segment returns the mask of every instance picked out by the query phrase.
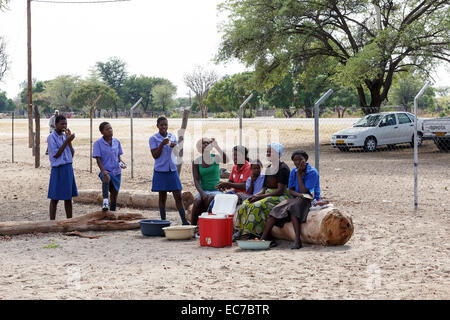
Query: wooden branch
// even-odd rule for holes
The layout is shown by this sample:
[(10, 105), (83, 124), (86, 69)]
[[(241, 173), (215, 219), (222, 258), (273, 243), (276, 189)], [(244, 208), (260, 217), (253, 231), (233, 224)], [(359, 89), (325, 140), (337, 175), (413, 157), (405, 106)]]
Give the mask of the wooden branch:
[(69, 236), (76, 236), (89, 239), (98, 239), (102, 236), (91, 236), (85, 235), (77, 231), (73, 231), (73, 232), (64, 233), (64, 235)]
[(33, 233), (65, 232), (78, 231), (97, 231), (120, 230), (138, 229), (140, 226), (138, 221), (146, 218), (139, 214), (127, 214), (115, 215), (108, 211), (99, 211), (69, 219), (62, 220), (36, 221), (24, 221), (0, 222), (0, 235), (13, 235)]

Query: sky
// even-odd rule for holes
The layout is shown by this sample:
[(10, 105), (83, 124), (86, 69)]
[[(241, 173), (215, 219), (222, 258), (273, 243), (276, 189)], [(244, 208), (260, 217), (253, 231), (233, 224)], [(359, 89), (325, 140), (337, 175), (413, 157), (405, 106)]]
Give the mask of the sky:
[[(100, 4), (56, 4), (32, 2), (32, 77), (41, 80), (48, 80), (62, 74), (70, 74), (85, 77), (89, 76), (89, 69), (93, 67), (97, 61), (106, 61), (111, 57), (116, 56), (126, 62), (128, 74), (132, 74), (167, 78), (177, 86), (177, 96), (188, 96), (189, 89), (184, 85), (183, 76), (193, 70), (197, 64), (216, 71), (220, 76), (245, 71), (245, 67), (237, 61), (218, 65), (212, 61), (217, 53), (221, 39), (218, 29), (219, 18), (216, 7), (220, 0), (133, 0), (124, 2)], [(26, 0), (12, 0), (7, 11), (0, 12), (0, 36), (5, 37), (10, 63), (10, 69), (0, 85), (0, 89), (7, 92), (8, 97), (13, 98), (21, 91), (20, 84), (27, 79), (27, 45)]]
[[(218, 50), (221, 38), (218, 26), (224, 16), (218, 16), (216, 7), (220, 0), (133, 0), (123, 2), (99, 4), (63, 4), (32, 2), (32, 48), (33, 78), (40, 80), (49, 80), (63, 74), (77, 75), (87, 77), (90, 70), (98, 60), (104, 62), (114, 55), (126, 62), (128, 74), (132, 74), (167, 78), (177, 86), (177, 96), (187, 96), (189, 90), (183, 82), (183, 76), (193, 70), (197, 64), (216, 71), (220, 76), (245, 71), (245, 67), (237, 61), (217, 64), (212, 61)], [(27, 45), (26, 0), (11, 0), (8, 11), (0, 12), (0, 36), (5, 37), (10, 63), (10, 69), (0, 84), (0, 89), (7, 92), (8, 97), (13, 98), (21, 91), (20, 84), (27, 79)], [(435, 86), (450, 86), (450, 67), (443, 64), (437, 70), (435, 77)]]

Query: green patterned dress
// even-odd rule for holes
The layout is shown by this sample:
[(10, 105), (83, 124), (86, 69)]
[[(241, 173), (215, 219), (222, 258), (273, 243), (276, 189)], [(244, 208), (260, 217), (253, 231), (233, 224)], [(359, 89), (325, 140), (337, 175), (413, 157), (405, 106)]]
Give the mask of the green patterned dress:
[[(240, 208), (238, 212), (238, 218), (239, 228), (242, 234), (249, 234), (262, 235), (267, 219), (271, 210), (277, 205), (283, 201), (289, 198), (288, 189), (286, 189), (285, 193), (281, 196), (276, 196), (268, 197), (258, 201), (251, 203), (247, 200), (244, 201)], [(277, 189), (267, 189), (265, 193), (270, 193)]]
[(261, 200), (251, 203), (247, 200), (244, 201), (238, 211), (237, 220), (241, 235), (250, 234), (258, 235), (258, 236), (262, 235), (267, 220), (270, 212), (276, 205), (289, 198), (289, 191), (287, 188), (289, 180), (290, 169), (283, 161), (278, 164), (277, 172), (273, 173), (271, 169), (272, 165), (271, 165), (266, 169), (263, 187), (266, 188), (265, 194), (275, 191), (278, 183), (284, 184), (286, 187), (284, 194), (280, 196), (275, 196), (267, 197)]

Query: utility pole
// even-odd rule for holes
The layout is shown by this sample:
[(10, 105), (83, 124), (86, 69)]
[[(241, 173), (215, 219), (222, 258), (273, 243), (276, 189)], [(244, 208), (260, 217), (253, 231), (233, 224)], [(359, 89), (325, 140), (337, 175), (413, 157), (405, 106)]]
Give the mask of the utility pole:
[(28, 61), (28, 86), (27, 90), (28, 102), (28, 124), (29, 144), (29, 148), (33, 147), (33, 124), (32, 95), (32, 72), (31, 49), (31, 0), (27, 0), (27, 39)]

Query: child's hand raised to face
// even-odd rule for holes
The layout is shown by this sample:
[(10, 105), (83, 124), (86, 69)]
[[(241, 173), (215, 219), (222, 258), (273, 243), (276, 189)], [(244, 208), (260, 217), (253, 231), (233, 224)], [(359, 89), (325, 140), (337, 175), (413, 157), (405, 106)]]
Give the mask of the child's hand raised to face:
[(66, 128), (68, 129), (65, 129), (66, 138), (70, 141), (73, 141), (75, 137), (75, 134), (72, 134), (70, 130), (71, 129)]

